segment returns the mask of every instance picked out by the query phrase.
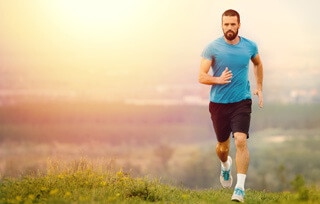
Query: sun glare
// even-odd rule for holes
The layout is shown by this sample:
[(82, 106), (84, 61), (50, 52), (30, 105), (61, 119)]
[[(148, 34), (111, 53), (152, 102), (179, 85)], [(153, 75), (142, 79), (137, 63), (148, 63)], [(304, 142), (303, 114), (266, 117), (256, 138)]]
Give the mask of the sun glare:
[(56, 74), (50, 73), (47, 79), (54, 78), (65, 80), (73, 84), (77, 84), (82, 88), (95, 83), (92, 81), (103, 81), (104, 85), (111, 81), (102, 78), (116, 75), (122, 68), (130, 66), (126, 63), (132, 62), (134, 58), (127, 57), (126, 62), (118, 63), (118, 59), (123, 58), (123, 53), (118, 50), (128, 50), (128, 42), (130, 37), (139, 35), (133, 32), (141, 25), (140, 20), (147, 9), (144, 3), (148, 1), (142, 0), (138, 2), (134, 0), (51, 0), (41, 2), (42, 10), (47, 12), (45, 14), (47, 26), (48, 39), (54, 42), (52, 46), (46, 45), (50, 52), (50, 58), (55, 58), (52, 60), (54, 64), (49, 66), (60, 68), (55, 70)]
[(79, 35), (85, 35), (89, 33), (94, 33), (95, 35), (102, 34), (111, 34), (115, 32), (130, 26), (130, 21), (137, 16), (139, 12), (137, 12), (138, 8), (137, 4), (134, 4), (134, 1), (126, 0), (68, 0), (60, 0), (58, 1), (54, 1), (56, 7), (54, 10), (56, 17), (59, 18), (59, 24), (63, 24), (69, 31), (75, 32)]
[(86, 26), (99, 24), (106, 21), (109, 23), (119, 19), (119, 5), (117, 5), (116, 1), (87, 1), (69, 0), (65, 1), (65, 0), (60, 3), (61, 9), (63, 13), (65, 18), (73, 24), (86, 25)]

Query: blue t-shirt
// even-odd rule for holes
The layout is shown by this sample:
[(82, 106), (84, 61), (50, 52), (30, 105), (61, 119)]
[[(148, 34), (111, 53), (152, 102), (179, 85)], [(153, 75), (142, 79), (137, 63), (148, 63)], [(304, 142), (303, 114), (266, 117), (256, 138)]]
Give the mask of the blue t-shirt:
[(257, 45), (253, 42), (245, 38), (241, 37), (239, 43), (234, 45), (228, 44), (225, 40), (223, 36), (210, 43), (202, 53), (201, 57), (214, 61), (212, 66), (213, 76), (219, 77), (227, 66), (232, 72), (233, 76), (231, 79), (231, 83), (222, 85), (212, 85), (210, 93), (210, 101), (217, 103), (232, 103), (241, 101), (247, 99), (251, 99), (250, 83), (248, 78), (249, 70), (249, 63), (251, 59), (255, 57), (258, 53)]

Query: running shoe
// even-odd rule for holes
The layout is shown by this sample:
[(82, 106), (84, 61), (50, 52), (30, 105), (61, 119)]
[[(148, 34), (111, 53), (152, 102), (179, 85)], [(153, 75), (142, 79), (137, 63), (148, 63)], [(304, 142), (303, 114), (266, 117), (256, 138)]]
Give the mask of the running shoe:
[(245, 194), (244, 190), (240, 188), (235, 188), (234, 192), (231, 199), (233, 201), (240, 202), (244, 202), (244, 198)]
[(228, 155), (228, 160), (230, 165), (228, 170), (223, 170), (225, 169), (221, 168), (220, 181), (221, 184), (223, 188), (231, 188), (233, 179), (231, 173), (232, 162), (232, 158), (229, 156)]

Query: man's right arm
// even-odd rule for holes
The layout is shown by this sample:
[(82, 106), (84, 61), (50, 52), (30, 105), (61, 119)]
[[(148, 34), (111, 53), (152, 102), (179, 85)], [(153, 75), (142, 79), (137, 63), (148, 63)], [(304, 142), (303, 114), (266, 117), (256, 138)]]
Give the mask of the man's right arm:
[(211, 66), (212, 64), (212, 60), (207, 60), (209, 59), (202, 58), (200, 66), (200, 69), (198, 79), (199, 83), (209, 85), (222, 84), (226, 84), (231, 82), (232, 74), (232, 72), (226, 67), (224, 71), (222, 73), (220, 77), (218, 77), (212, 76), (208, 74)]

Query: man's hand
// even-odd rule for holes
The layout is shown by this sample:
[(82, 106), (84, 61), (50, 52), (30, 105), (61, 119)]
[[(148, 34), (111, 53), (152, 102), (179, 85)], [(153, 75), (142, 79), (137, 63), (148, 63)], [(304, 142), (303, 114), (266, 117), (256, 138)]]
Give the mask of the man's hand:
[(253, 92), (255, 93), (253, 94), (258, 96), (259, 106), (261, 108), (263, 108), (263, 94), (261, 90), (256, 90)]
[(227, 66), (223, 72), (222, 71), (221, 77), (220, 75), (218, 82), (219, 80), (218, 84), (227, 84), (231, 82), (231, 79), (233, 75), (232, 74), (231, 70), (227, 69), (229, 68)]

